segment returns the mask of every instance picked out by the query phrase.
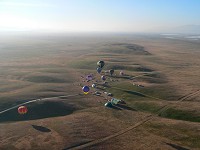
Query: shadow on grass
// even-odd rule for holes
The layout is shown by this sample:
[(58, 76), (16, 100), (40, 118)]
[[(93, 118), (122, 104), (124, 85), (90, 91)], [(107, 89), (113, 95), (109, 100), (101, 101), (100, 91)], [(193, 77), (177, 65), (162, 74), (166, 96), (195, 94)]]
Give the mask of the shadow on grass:
[(28, 111), (26, 114), (22, 115), (18, 114), (17, 109), (17, 108), (4, 113), (0, 115), (0, 123), (5, 122), (14, 121), (18, 121), (33, 120), (47, 118), (53, 117), (62, 116), (68, 115), (79, 109), (75, 106), (77, 105), (65, 103), (60, 101), (43, 101), (45, 102), (35, 103), (29, 104), (27, 105)]
[(161, 117), (169, 118), (172, 119), (181, 120), (195, 122), (200, 122), (200, 118), (198, 114), (196, 114), (190, 111), (182, 110), (171, 108), (168, 109), (162, 113), (158, 115)]
[(188, 149), (174, 144), (168, 143), (164, 143), (167, 145), (168, 145), (177, 150), (190, 150)]
[(135, 109), (125, 105), (117, 104), (116, 106), (122, 109), (123, 109), (134, 111), (138, 111)]
[(126, 75), (122, 76), (108, 76), (114, 78), (115, 78), (119, 79), (117, 78), (122, 79), (130, 79), (134, 77), (135, 76), (127, 76), (129, 75), (125, 76)]
[(129, 94), (136, 95), (136, 96), (147, 97), (143, 94), (135, 91), (126, 90), (122, 90), (125, 92)]
[(79, 146), (86, 144), (92, 141), (93, 140), (88, 140), (90, 141), (85, 141), (78, 143), (78, 142), (74, 144), (75, 145), (62, 149), (64, 150), (68, 150), (76, 147)]
[(56, 78), (57, 77), (43, 76), (29, 76), (31, 77), (27, 77), (26, 80), (30, 82), (37, 83), (61, 83), (68, 82), (64, 79)]
[(110, 106), (106, 106), (107, 108), (111, 108), (117, 110), (122, 110), (122, 108), (120, 108), (114, 105)]
[(32, 127), (36, 130), (40, 131), (41, 132), (51, 132), (51, 130), (47, 128), (42, 126), (32, 125)]

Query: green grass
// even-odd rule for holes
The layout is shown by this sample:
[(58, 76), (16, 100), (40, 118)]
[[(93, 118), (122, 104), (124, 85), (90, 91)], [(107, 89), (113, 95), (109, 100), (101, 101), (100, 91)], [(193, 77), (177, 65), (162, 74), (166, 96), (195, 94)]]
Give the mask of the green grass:
[(149, 132), (156, 134), (160, 136), (162, 136), (171, 140), (174, 141), (181, 143), (186, 146), (193, 148), (200, 148), (200, 136), (196, 129), (191, 130), (187, 125), (185, 127), (184, 124), (178, 124), (180, 123), (167, 125), (166, 124), (157, 122), (150, 122), (145, 124), (144, 123), (145, 130), (149, 130)]
[(163, 78), (157, 78), (144, 76), (140, 78), (139, 81), (143, 81), (149, 83), (162, 84), (167, 83), (167, 80)]
[(12, 82), (7, 82), (7, 84), (5, 85), (1, 85), (0, 92), (0, 93), (4, 92), (2, 93), (7, 92), (8, 92), (23, 88), (30, 86), (29, 85), (29, 84), (22, 82), (24, 83), (19, 82), (11, 83)]
[(200, 115), (194, 113), (194, 112), (183, 110), (181, 110), (173, 108), (170, 108), (168, 109), (160, 115), (162, 117), (174, 119), (187, 121), (196, 122), (200, 122)]
[(58, 68), (60, 67), (57, 67), (53, 68), (43, 68), (37, 71), (44, 73), (63, 73), (61, 74), (65, 73), (69, 73), (69, 70), (63, 67), (61, 68), (62, 67)]
[(0, 111), (2, 111), (6, 109), (19, 104), (25, 102), (23, 100), (19, 100), (17, 101), (16, 99), (16, 101), (13, 99), (9, 97), (10, 98), (8, 98), (2, 97), (4, 98), (0, 98), (1, 105), (0, 106)]
[(80, 69), (87, 69), (96, 70), (97, 66), (97, 62), (95, 61), (91, 61), (84, 60), (80, 61), (73, 61), (69, 63), (69, 65), (71, 68)]
[(156, 111), (160, 110), (158, 109), (162, 107), (154, 103), (139, 102), (135, 102), (137, 103), (134, 103), (132, 107), (136, 108), (138, 110), (147, 112), (156, 113), (158, 112)]
[(106, 52), (120, 54), (145, 54), (141, 52), (137, 52), (130, 49), (122, 49), (124, 50), (120, 49), (105, 49), (107, 50), (102, 50), (102, 52)]
[[(108, 88), (107, 87), (107, 91), (113, 94), (115, 96), (113, 97), (124, 99), (128, 101), (132, 101), (140, 99), (141, 100), (146, 100), (144, 99), (145, 97), (145, 96), (139, 93), (133, 91), (137, 91), (137, 87), (134, 87), (134, 86), (130, 84), (131, 85), (126, 85), (126, 86), (123, 84), (122, 83), (119, 87), (118, 85), (113, 87), (112, 86)], [(122, 88), (122, 90), (120, 89), (115, 89), (114, 87), (118, 88)], [(133, 87), (130, 87), (131, 86)], [(124, 89), (126, 90), (123, 90)], [(132, 90), (129, 90), (130, 89)]]
[(76, 110), (77, 110), (76, 106), (70, 104), (64, 103), (60, 101), (59, 102), (51, 101), (46, 101), (41, 103), (41, 102), (29, 104), (27, 106), (28, 110), (27, 114), (23, 115), (18, 114), (17, 109), (18, 108), (9, 111), (3, 114), (0, 119), (0, 122), (15, 121), (32, 120), (44, 118), (46, 118), (60, 116), (68, 115), (72, 113)]
[[(161, 114), (159, 116), (161, 117), (173, 119), (180, 120), (195, 122), (200, 122), (200, 115), (198, 114), (196, 114), (190, 111), (176, 109), (174, 108), (170, 108), (166, 110)], [(163, 106), (161, 106), (155, 103), (143, 102), (133, 102), (135, 103), (131, 103), (130, 106), (137, 109), (138, 110), (148, 112), (155, 114), (157, 114), (159, 109)]]
[[(159, 105), (155, 103), (151, 103), (148, 101), (154, 99), (152, 100), (161, 101), (158, 99), (149, 98), (146, 94), (157, 98), (161, 98), (165, 99), (173, 97), (173, 94), (175, 99), (176, 96), (174, 94), (176, 93), (170, 88), (165, 87), (167, 86), (162, 86), (147, 88), (139, 88), (134, 86), (130, 84), (124, 83), (119, 83), (121, 84), (112, 85), (115, 87), (120, 88), (122, 89), (116, 89), (111, 86), (110, 88), (107, 88), (107, 92), (108, 91), (114, 94), (114, 97), (123, 99), (128, 102), (129, 106), (133, 108), (136, 108), (137, 110), (144, 111), (152, 113), (157, 113), (157, 112), (162, 106)], [(182, 120), (194, 122), (200, 122), (200, 115), (195, 114), (194, 112), (190, 112), (185, 110), (180, 110), (172, 108), (170, 108), (168, 109), (159, 116), (164, 117), (172, 119)], [(172, 100), (174, 99), (169, 99)], [(140, 101), (142, 102), (137, 102)]]
[(149, 52), (144, 49), (145, 48), (141, 46), (136, 44), (120, 43), (114, 43), (116, 44), (111, 44), (111, 45), (100, 51), (105, 52), (120, 54), (128, 54), (143, 55), (152, 55)]
[[(143, 88), (135, 86), (130, 83), (126, 83), (120, 82), (121, 83), (117, 82), (119, 83), (113, 83), (111, 87), (107, 89), (109, 90), (108, 91), (112, 92), (118, 96), (122, 97), (123, 94), (124, 98), (128, 98), (126, 99), (136, 98), (134, 97), (131, 96), (137, 96), (136, 92), (138, 92), (140, 93), (137, 98), (141, 97), (145, 98), (145, 96), (145, 95), (149, 95), (146, 97), (147, 98), (152, 100), (153, 98), (147, 97), (149, 96), (166, 100), (173, 100), (177, 98), (176, 91), (175, 93), (174, 89), (167, 85), (160, 85), (149, 87), (145, 87)], [(122, 90), (113, 88), (113, 87), (120, 88)], [(145, 94), (142, 96), (141, 94)], [(154, 100), (158, 100), (156, 99), (154, 99)]]
[(70, 89), (67, 88), (69, 87), (64, 85), (65, 83), (58, 87), (58, 84), (53, 83), (51, 84), (47, 83), (44, 85), (39, 83), (34, 89), (26, 90), (26, 88), (19, 92), (15, 94), (11, 93), (10, 95), (10, 93), (2, 95), (0, 93), (0, 111), (4, 110), (13, 106), (19, 104), (26, 102), (28, 100), (36, 99), (40, 98), (51, 97), (62, 95), (64, 95), (69, 92), (74, 91)]
[[(54, 77), (46, 76), (29, 76), (31, 77), (27, 77), (26, 80), (30, 82), (39, 83), (62, 83), (67, 82), (67, 80)], [(69, 79), (68, 83), (70, 81)]]
[(122, 70), (132, 71), (141, 72), (152, 72), (153, 70), (149, 68), (142, 66), (133, 66), (135, 67), (131, 66), (121, 65), (115, 64), (111, 63), (113, 64), (106, 65), (105, 68), (106, 69)]
[[(166, 110), (161, 114), (159, 116), (161, 117), (173, 119), (180, 120), (195, 122), (200, 122), (200, 115), (194, 113), (189, 111), (183, 110), (179, 110), (174, 108), (170, 108)], [(157, 114), (159, 109), (163, 106), (161, 106), (155, 103), (143, 102), (135, 102), (131, 104), (130, 105), (130, 106), (137, 109), (138, 110), (148, 112), (155, 114)]]
[[(152, 72), (153, 70), (144, 66), (137, 66), (139, 65), (135, 66), (121, 65), (120, 65), (116, 63), (111, 63), (107, 64), (106, 60), (105, 63), (105, 65), (103, 69), (106, 70), (112, 69), (117, 70), (135, 71), (138, 72)], [(97, 61), (83, 60), (79, 61), (73, 61), (69, 63), (69, 67), (76, 69), (85, 69), (96, 70), (97, 66)]]
[(126, 58), (109, 58), (108, 56), (109, 61), (108, 59), (108, 62), (115, 63), (122, 63), (122, 62), (127, 64), (128, 63), (132, 62), (128, 59)]
[(147, 77), (156, 78), (160, 79), (158, 78), (163, 78), (163, 74), (162, 76), (160, 73), (154, 72), (156, 73), (148, 74), (144, 75)]

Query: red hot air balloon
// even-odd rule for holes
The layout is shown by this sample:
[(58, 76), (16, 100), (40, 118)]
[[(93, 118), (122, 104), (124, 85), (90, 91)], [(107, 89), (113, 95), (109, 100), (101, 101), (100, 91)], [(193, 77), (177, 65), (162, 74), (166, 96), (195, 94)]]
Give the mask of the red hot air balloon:
[(18, 113), (21, 114), (26, 114), (28, 110), (26, 106), (20, 106), (18, 109)]

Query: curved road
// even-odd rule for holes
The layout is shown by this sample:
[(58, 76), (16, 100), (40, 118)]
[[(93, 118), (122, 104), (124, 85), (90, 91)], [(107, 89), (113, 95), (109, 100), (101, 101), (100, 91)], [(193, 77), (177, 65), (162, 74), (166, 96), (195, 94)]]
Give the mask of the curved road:
[(9, 108), (2, 111), (0, 111), (0, 114), (2, 114), (10, 110), (17, 108), (17, 107), (31, 103), (35, 103), (34, 102), (47, 100), (55, 98), (63, 98), (72, 97), (80, 95), (81, 94), (75, 94), (73, 95), (68, 95), (64, 96), (66, 95), (60, 96), (50, 97), (46, 98), (36, 99), (25, 102), (14, 106)]

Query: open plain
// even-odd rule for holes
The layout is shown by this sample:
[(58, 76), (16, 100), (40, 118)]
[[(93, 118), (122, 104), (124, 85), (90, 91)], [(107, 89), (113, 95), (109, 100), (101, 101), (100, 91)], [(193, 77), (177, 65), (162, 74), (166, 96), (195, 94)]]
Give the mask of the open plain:
[[(73, 34), (48, 34), (36, 35), (24, 35), (0, 36), (0, 150), (56, 150), (79, 149), (91, 150), (96, 149), (109, 150), (113, 149), (126, 150), (157, 150), (155, 149), (177, 150), (200, 149), (200, 55), (200, 42), (196, 41), (190, 41), (186, 39), (170, 39), (160, 35), (124, 34), (83, 34), (79, 35)], [(112, 93), (114, 98), (123, 99), (127, 105), (120, 105), (110, 108), (103, 105), (112, 98), (105, 95), (104, 91)], [(101, 76), (96, 71), (98, 60), (103, 60), (105, 65), (101, 74), (106, 76), (108, 84), (105, 86), (101, 80)], [(28, 113), (21, 115), (17, 113), (17, 106), (27, 102)], [(90, 87), (90, 91), (88, 95), (83, 94), (82, 88), (85, 84)], [(84, 77), (89, 74), (94, 74), (94, 80), (87, 82)], [(116, 71), (112, 77), (104, 72), (113, 68)], [(103, 93), (99, 96), (93, 95), (96, 90)], [(98, 83), (96, 89), (91, 87), (94, 82)], [(125, 75), (121, 76), (118, 74), (122, 69)]]

